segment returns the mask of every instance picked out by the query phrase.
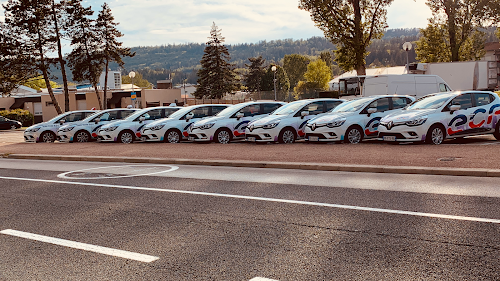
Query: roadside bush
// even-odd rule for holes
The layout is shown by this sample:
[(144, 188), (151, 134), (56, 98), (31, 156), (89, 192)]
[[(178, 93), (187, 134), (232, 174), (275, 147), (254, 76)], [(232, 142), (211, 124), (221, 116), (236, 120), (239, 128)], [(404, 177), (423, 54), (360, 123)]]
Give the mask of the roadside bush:
[(22, 126), (25, 127), (33, 125), (34, 120), (34, 116), (28, 110), (20, 109), (9, 110), (11, 111), (6, 110), (0, 111), (0, 115), (12, 120), (16, 120), (22, 123)]

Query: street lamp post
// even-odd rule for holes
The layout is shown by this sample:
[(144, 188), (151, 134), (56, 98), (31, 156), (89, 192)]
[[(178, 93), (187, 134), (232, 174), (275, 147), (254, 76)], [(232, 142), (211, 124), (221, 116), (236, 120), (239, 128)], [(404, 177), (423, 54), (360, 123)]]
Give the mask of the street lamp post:
[(274, 79), (273, 77), (274, 89), (274, 99), (276, 102), (277, 98), (276, 85), (276, 72), (277, 68), (274, 64), (271, 69), (273, 71), (273, 75)]
[(403, 45), (403, 50), (407, 51), (406, 52), (406, 56), (407, 60), (406, 69), (408, 75), (409, 73), (409, 63), (408, 54), (409, 52), (412, 48), (412, 44), (409, 42), (405, 42)]
[(131, 84), (132, 88), (131, 97), (134, 109), (136, 106), (136, 98), (133, 97), (135, 93), (134, 89), (134, 85), (133, 80), (135, 76), (135, 72), (134, 71), (130, 71), (132, 72), (129, 72), (128, 76), (130, 77), (132, 81), (132, 86)]

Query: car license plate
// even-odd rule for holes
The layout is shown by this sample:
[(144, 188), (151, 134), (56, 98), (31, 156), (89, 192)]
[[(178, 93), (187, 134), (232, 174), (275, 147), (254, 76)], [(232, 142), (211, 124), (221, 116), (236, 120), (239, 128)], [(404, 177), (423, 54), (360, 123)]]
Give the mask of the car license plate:
[(255, 142), (256, 140), (256, 138), (254, 137), (249, 137), (248, 136), (247, 141), (251, 142)]
[(385, 141), (396, 141), (396, 137), (394, 136), (384, 136), (383, 139)]
[(188, 137), (188, 141), (193, 141), (196, 139), (193, 137)]
[(311, 136), (307, 139), (310, 141), (319, 141), (319, 137), (315, 136)]

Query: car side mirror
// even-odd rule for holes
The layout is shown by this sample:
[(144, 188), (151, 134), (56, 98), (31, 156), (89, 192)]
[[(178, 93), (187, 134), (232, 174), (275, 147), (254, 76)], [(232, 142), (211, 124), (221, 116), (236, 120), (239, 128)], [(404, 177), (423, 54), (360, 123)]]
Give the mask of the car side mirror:
[(304, 118), (304, 117), (309, 115), (309, 111), (302, 111), (301, 114), (301, 119)]
[(236, 115), (236, 117), (238, 120), (242, 118), (243, 116), (244, 118), (244, 113), (240, 112), (239, 111)]
[(59, 119), (59, 122), (61, 125), (65, 123), (65, 119), (61, 119), (60, 121)]
[(461, 110), (459, 109), (461, 108), (460, 104), (454, 104), (450, 106), (450, 114), (454, 112), (455, 111)]
[(100, 122), (101, 121), (100, 118), (95, 118), (94, 121), (96, 124)]
[(187, 113), (185, 120), (186, 118), (186, 122), (187, 122), (193, 118), (194, 116), (194, 114), (193, 113), (189, 113), (188, 115)]
[(145, 117), (143, 116), (142, 115), (139, 119), (139, 121), (141, 124), (144, 120), (145, 122)]

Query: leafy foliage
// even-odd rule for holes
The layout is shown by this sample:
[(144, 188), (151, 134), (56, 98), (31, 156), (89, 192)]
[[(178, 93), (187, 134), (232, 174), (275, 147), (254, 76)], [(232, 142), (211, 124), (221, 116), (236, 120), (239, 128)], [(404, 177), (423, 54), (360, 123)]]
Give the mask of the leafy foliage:
[(312, 62), (307, 66), (307, 70), (304, 76), (307, 82), (312, 83), (315, 89), (328, 90), (328, 83), (331, 79), (331, 74), (330, 69), (324, 61), (319, 59)]
[(291, 54), (289, 55), (285, 55), (283, 61), (283, 67), (289, 78), (291, 87), (295, 87), (299, 81), (303, 79), (304, 74), (307, 70), (307, 66), (311, 60), (308, 56), (297, 54)]
[(223, 44), (225, 38), (221, 36), (220, 31), (214, 23), (212, 26), (210, 39), (205, 48), (201, 62), (201, 69), (198, 70), (198, 77), (199, 75), (197, 90), (192, 94), (198, 98), (220, 99), (226, 94), (237, 90), (236, 79), (236, 74), (233, 70), (234, 66), (229, 63), (230, 57), (228, 50)]
[(261, 56), (252, 58), (247, 59), (252, 63), (244, 65), (249, 69), (248, 73), (244, 77), (244, 83), (247, 88), (248, 92), (259, 92), (261, 89), (262, 79), (266, 72), (263, 67), (265, 60)]
[(365, 65), (365, 58), (368, 54), (367, 49), (373, 39), (378, 39), (382, 37), (384, 31), (387, 27), (386, 22), (387, 7), (393, 2), (391, 0), (300, 0), (299, 8), (311, 12), (311, 17), (317, 27), (323, 31), (326, 37), (330, 39), (332, 43), (336, 44), (337, 50), (335, 50), (335, 60), (341, 68), (347, 71), (355, 69), (360, 76), (366, 74)]
[[(133, 80), (133, 84), (136, 86), (143, 88), (152, 88), (151, 85), (151, 84), (148, 80), (144, 79), (142, 74), (138, 72), (134, 72), (136, 73), (134, 78)], [(122, 75), (122, 84), (132, 84), (132, 78), (131, 78), (127, 75)]]
[[(480, 26), (497, 24), (500, 20), (500, 0), (483, 0), (479, 1), (461, 0), (427, 0), (426, 4), (430, 7), (433, 14), (433, 19), (430, 19), (430, 23), (445, 28), (448, 34), (447, 38), (449, 42), (447, 46), (451, 55), (451, 61), (459, 61), (465, 59), (476, 57), (476, 54), (468, 54), (464, 55), (465, 50), (469, 50), (473, 52), (480, 45), (472, 41), (479, 39), (484, 42), (477, 30)], [(463, 45), (468, 45), (464, 50)]]
[(290, 83), (287, 74), (284, 69), (284, 68), (278, 65), (273, 65), (277, 67), (276, 68), (276, 74), (272, 70), (272, 65), (269, 65), (265, 74), (262, 80), (262, 91), (274, 91), (274, 84), (273, 80), (276, 76), (276, 86), (277, 100), (285, 100), (287, 96), (290, 89)]
[[(43, 76), (39, 76), (32, 78), (23, 83), (23, 85), (29, 87), (38, 91), (42, 90), (41, 89), (46, 87), (45, 81), (43, 78)], [(50, 84), (52, 88), (57, 88), (61, 86), (56, 83), (57, 82), (52, 81), (50, 81)]]

